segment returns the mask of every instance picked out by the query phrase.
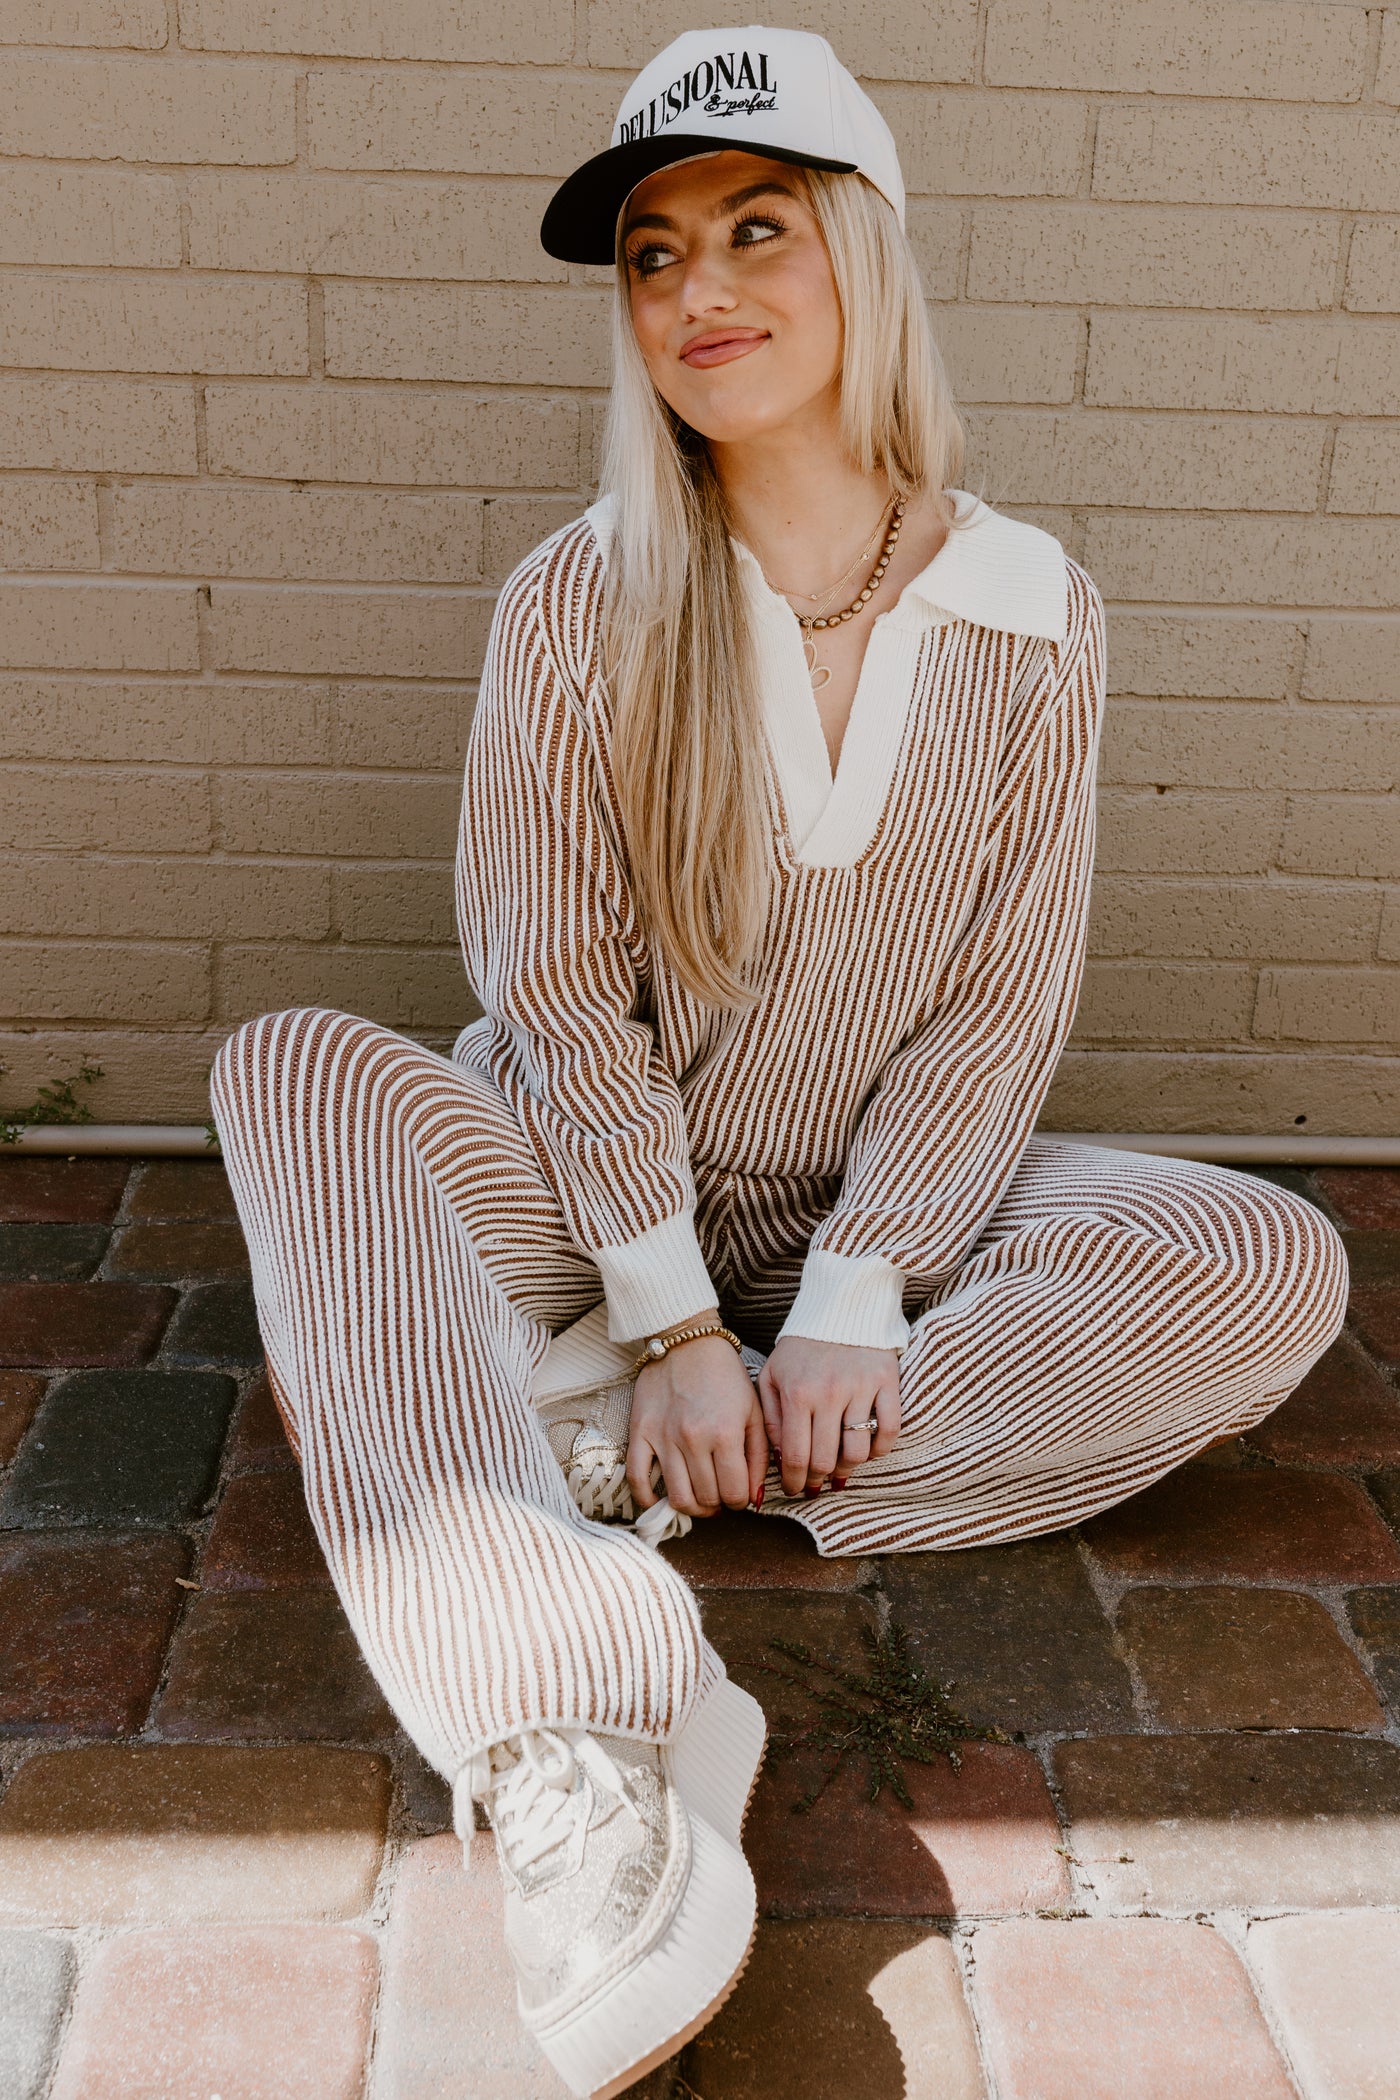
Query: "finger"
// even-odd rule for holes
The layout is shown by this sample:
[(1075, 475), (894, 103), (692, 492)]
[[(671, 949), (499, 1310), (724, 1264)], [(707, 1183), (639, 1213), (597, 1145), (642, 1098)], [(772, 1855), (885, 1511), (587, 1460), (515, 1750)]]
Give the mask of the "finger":
[(759, 1407), (755, 1406), (746, 1425), (744, 1444), (749, 1488), (748, 1501), (756, 1507), (761, 1506), (765, 1481), (770, 1458), (769, 1439), (763, 1415)]
[(659, 1454), (666, 1494), (673, 1508), (691, 1517), (707, 1514), (697, 1503), (686, 1460), (678, 1447), (672, 1446)]
[(901, 1408), (898, 1387), (882, 1386), (877, 1394), (874, 1411), (879, 1425), (871, 1443), (870, 1457), (881, 1458), (895, 1447), (901, 1427)]
[(629, 1443), (626, 1465), (626, 1477), (635, 1505), (641, 1509), (651, 1508), (658, 1498), (651, 1482), (652, 1470), (657, 1455), (650, 1444), (640, 1436), (634, 1436)]
[[(868, 1459), (871, 1454), (871, 1435), (868, 1430), (860, 1429), (853, 1430), (845, 1426), (843, 1417), (840, 1451), (833, 1478), (843, 1484), (853, 1470)], [(852, 1407), (848, 1404), (847, 1413), (853, 1412)], [(860, 1419), (869, 1420), (870, 1416), (866, 1415)]]
[(727, 1442), (712, 1453), (712, 1462), (718, 1493), (725, 1507), (733, 1509), (744, 1509), (750, 1501), (750, 1470), (748, 1456), (748, 1429), (746, 1424), (744, 1440)]
[[(842, 1409), (837, 1395), (827, 1400), (813, 1416), (811, 1443), (808, 1461), (808, 1480), (812, 1485), (829, 1477), (838, 1464), (842, 1447)], [(856, 1404), (846, 1398), (845, 1405), (849, 1407)]]
[(767, 1440), (774, 1452), (781, 1452), (781, 1435), (782, 1405), (780, 1392), (770, 1373), (769, 1367), (766, 1362), (758, 1378), (757, 1388)]
[(781, 1425), (781, 1476), (785, 1492), (790, 1495), (799, 1495), (808, 1482), (812, 1427), (810, 1415), (799, 1406), (790, 1403), (785, 1405)]
[(721, 1505), (722, 1499), (715, 1471), (714, 1454), (709, 1450), (692, 1447), (684, 1451), (683, 1456), (694, 1506), (688, 1513), (694, 1515), (713, 1515)]

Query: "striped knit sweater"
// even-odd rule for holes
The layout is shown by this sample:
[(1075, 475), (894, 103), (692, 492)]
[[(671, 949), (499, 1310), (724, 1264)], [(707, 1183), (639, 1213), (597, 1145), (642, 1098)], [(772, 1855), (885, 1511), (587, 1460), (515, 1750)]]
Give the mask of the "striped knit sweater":
[(956, 522), (942, 549), (873, 627), (833, 783), (794, 616), (741, 547), (761, 688), (772, 818), (772, 886), (751, 1011), (719, 1015), (696, 1002), (650, 947), (634, 906), (609, 761), (609, 702), (598, 667), (598, 617), (612, 517), (606, 500), (546, 541), (513, 572), (496, 608), (469, 749), (458, 858), (458, 917), (468, 971), (485, 1011), (457, 1051), (497, 1079), (558, 1195), (571, 1237), (598, 1264), (613, 1337), (630, 1340), (690, 1316), (716, 1297), (695, 1229), (697, 1189), (740, 1176), (818, 1196), (821, 1217), (783, 1333), (891, 1349), (906, 1342), (905, 1287), (932, 1288), (962, 1260), (1013, 1174), (1070, 1026), (1081, 973), (1093, 846), (1094, 770), (1104, 687), (1103, 606), (1094, 584), (1052, 537), (955, 491)]

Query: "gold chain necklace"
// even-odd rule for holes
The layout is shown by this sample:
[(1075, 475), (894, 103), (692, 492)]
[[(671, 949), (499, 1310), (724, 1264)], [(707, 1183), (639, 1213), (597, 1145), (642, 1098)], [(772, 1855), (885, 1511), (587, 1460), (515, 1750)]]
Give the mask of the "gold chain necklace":
[[(851, 603), (836, 614), (822, 615), (820, 609), (863, 557), (859, 555), (833, 586), (816, 600), (816, 611), (810, 614), (796, 614), (803, 636), (803, 648), (813, 692), (821, 691), (832, 677), (831, 667), (817, 663), (814, 633), (841, 625), (861, 611), (880, 587), (901, 531), (906, 503), (896, 499), (880, 554), (866, 583)], [(780, 592), (784, 597), (811, 595), (799, 592)], [(873, 535), (862, 555), (867, 552), (874, 539)], [(766, 576), (770, 588), (779, 589)]]
[(766, 577), (770, 587), (785, 597), (806, 598), (814, 604), (818, 611), (831, 599), (851, 575), (871, 553), (885, 528), (888, 512), (888, 504), (881, 512), (869, 537), (840, 575), (822, 592), (814, 593), (776, 584)]

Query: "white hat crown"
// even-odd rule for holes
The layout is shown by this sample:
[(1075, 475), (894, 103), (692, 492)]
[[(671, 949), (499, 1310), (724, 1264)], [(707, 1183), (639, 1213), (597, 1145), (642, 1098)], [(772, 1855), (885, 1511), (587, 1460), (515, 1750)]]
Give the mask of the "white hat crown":
[(814, 32), (749, 25), (743, 28), (690, 30), (675, 39), (636, 76), (622, 99), (611, 144), (572, 172), (552, 196), (541, 225), (541, 240), (548, 253), (568, 261), (603, 265), (613, 260), (619, 213), (632, 190), (654, 172), (699, 155), (733, 149), (830, 170), (860, 173), (886, 198), (903, 226), (905, 193), (895, 142), (877, 107), (837, 58), (828, 41)]
[(752, 151), (776, 150), (780, 156), (859, 171), (888, 199), (903, 224), (904, 189), (895, 142), (880, 111), (838, 59), (827, 40), (814, 32), (749, 25), (743, 28), (686, 31), (647, 64), (626, 91), (614, 126), (613, 147), (661, 138), (668, 132)]

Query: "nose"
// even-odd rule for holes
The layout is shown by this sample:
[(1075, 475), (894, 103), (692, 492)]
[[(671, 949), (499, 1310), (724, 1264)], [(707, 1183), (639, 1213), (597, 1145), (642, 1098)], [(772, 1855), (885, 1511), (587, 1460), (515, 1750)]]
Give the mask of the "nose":
[(723, 250), (718, 251), (708, 242), (696, 243), (687, 256), (681, 290), (682, 311), (687, 321), (732, 311), (737, 300)]

